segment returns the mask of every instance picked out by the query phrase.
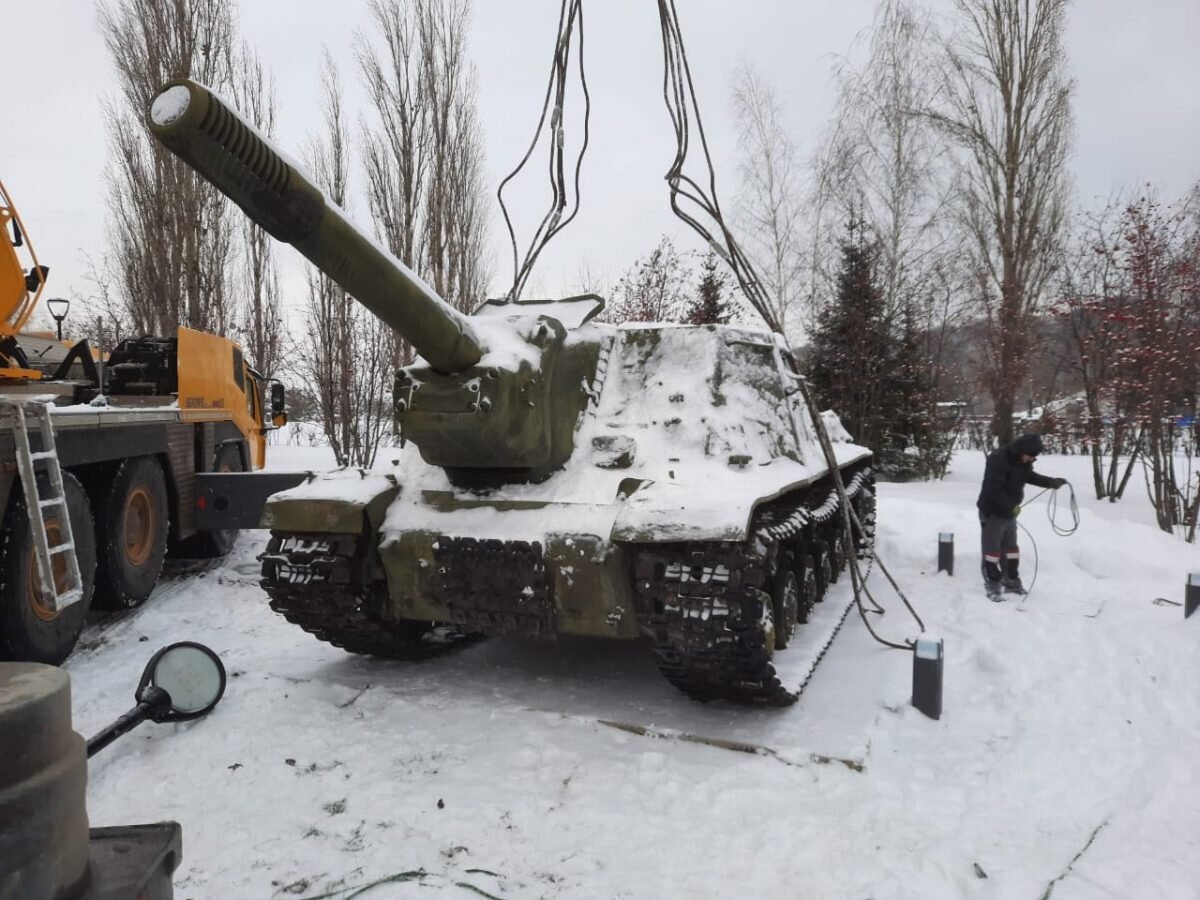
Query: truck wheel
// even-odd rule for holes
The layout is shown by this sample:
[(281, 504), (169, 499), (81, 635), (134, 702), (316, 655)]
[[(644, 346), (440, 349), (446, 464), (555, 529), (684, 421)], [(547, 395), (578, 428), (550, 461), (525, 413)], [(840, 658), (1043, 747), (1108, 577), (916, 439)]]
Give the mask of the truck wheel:
[[(180, 543), (177, 551), (172, 555), (188, 558), (213, 558), (225, 556), (231, 551), (239, 534), (239, 529), (222, 529), (198, 532)], [(214, 460), (213, 472), (240, 472), (245, 470), (238, 446), (231, 443), (223, 446), (219, 449)]]
[[(50, 610), (40, 595), (40, 580), (35, 559), (32, 530), (23, 491), (16, 489), (3, 523), (3, 544), (0, 548), (0, 659), (58, 665), (70, 654), (84, 625), (93, 594), (96, 563), (96, 541), (91, 511), (86, 493), (74, 474), (63, 472), (63, 481), (83, 587), (83, 598), (60, 612)], [(59, 511), (53, 510), (46, 520), (51, 546), (59, 542)], [(61, 588), (66, 579), (64, 558), (57, 554), (53, 559), (53, 572)]]
[(144, 456), (126, 459), (119, 465), (111, 482), (100, 489), (96, 507), (98, 563), (97, 567), (95, 604), (98, 608), (115, 610), (137, 608), (149, 597), (160, 575), (166, 551), (169, 522), (165, 475), (156, 458)]

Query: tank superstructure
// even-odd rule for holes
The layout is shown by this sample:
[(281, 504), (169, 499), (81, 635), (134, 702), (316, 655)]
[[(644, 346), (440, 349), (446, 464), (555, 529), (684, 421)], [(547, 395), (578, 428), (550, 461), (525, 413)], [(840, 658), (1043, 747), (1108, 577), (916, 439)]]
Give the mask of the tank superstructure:
[[(584, 635), (649, 640), (663, 674), (693, 697), (784, 704), (795, 696), (776, 679), (772, 662), (855, 548), (842, 546), (837, 494), (798, 389), (796, 364), (781, 336), (741, 326), (608, 325), (593, 321), (603, 301), (589, 296), (550, 303), (485, 303), (472, 317), (461, 316), (331, 205), (302, 173), (204, 87), (178, 81), (163, 88), (149, 115), (154, 133), (277, 238), (289, 242), (415, 346), (423, 359), (397, 373), (394, 394), (397, 429), (415, 448), (392, 473), (335, 472), (273, 497), (264, 516), (274, 535), (263, 560), (263, 582), (274, 608), (316, 636), (352, 651), (410, 658), (433, 655), (477, 634)], [(843, 439), (835, 443), (838, 464), (863, 522), (871, 522), (870, 452)]]

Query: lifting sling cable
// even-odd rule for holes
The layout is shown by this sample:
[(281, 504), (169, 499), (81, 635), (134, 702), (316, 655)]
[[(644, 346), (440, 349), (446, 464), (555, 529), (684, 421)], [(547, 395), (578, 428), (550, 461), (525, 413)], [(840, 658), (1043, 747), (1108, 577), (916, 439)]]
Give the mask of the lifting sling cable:
[[(590, 101), (584, 69), (582, 0), (562, 0), (555, 52), (541, 115), (532, 143), (515, 170), (500, 185), (498, 195), (513, 247), (514, 281), (508, 298), (515, 301), (524, 289), (533, 266), (545, 245), (578, 214), (580, 173), (589, 135)], [(670, 190), (670, 206), (677, 216), (696, 231), (732, 269), (744, 296), (772, 332), (782, 332), (769, 297), (750, 262), (726, 224), (717, 199), (716, 176), (700, 113), (674, 0), (657, 0), (664, 57), (663, 96), (676, 133), (676, 155), (666, 175)], [(536, 147), (546, 123), (552, 95), (555, 101), (550, 120), (551, 140), (549, 171), (552, 190), (551, 206), (538, 229), (523, 262), (519, 262), (514, 230), (503, 200), (503, 188), (523, 169)], [(583, 141), (574, 172), (575, 205), (564, 219), (563, 214), (569, 203), (565, 180), (563, 122), (572, 35), (577, 24), (579, 31), (579, 73), (585, 101)], [(831, 441), (802, 379), (799, 386), (809, 408), (843, 512), (843, 531), (851, 547), (854, 524), (860, 525), (847, 497)], [(868, 589), (854, 557), (850, 557), (851, 577), (857, 609), (873, 638), (891, 648), (910, 649), (911, 642), (901, 645), (882, 638), (871, 628), (861, 604), (864, 593), (877, 612), (883, 611)], [(683, 171), (690, 144), (690, 119), (694, 118), (707, 169), (709, 193)], [(881, 559), (873, 558), (923, 632), (923, 623)], [(694, 205), (715, 224), (722, 240), (680, 205), (680, 198)]]
[[(553, 237), (576, 217), (580, 207), (580, 181), (583, 159), (588, 147), (591, 103), (584, 65), (584, 29), (582, 0), (562, 0), (555, 50), (541, 114), (532, 140), (525, 154), (517, 166), (500, 184), (497, 195), (512, 246), (514, 277), (508, 296), (509, 301), (516, 301), (523, 291), (539, 255)], [(519, 253), (515, 233), (503, 195), (505, 186), (521, 172), (537, 147), (547, 123), (548, 114), (550, 142), (548, 173), (552, 193), (551, 204), (537, 229), (523, 260), (519, 260)], [(575, 162), (573, 179), (574, 201), (572, 207), (566, 177), (565, 146), (565, 118), (572, 39), (578, 31), (578, 71), (584, 102), (582, 143)]]
[[(665, 177), (670, 189), (670, 204), (677, 217), (687, 224), (730, 266), (746, 299), (771, 331), (782, 332), (767, 293), (763, 288), (751, 262), (741, 249), (723, 217), (717, 197), (716, 176), (701, 117), (674, 0), (658, 0), (658, 6), (664, 58), (663, 94), (676, 134), (676, 155)], [(683, 171), (690, 145), (690, 121), (693, 116), (708, 175), (708, 192)], [(693, 204), (721, 232), (719, 242), (710, 228), (680, 205), (680, 198)]]

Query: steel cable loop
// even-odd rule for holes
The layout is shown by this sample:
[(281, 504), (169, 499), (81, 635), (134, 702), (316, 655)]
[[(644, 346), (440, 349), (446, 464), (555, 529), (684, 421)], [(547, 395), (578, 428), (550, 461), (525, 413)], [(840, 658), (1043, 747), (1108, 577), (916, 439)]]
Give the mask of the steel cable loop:
[(1058, 510), (1058, 495), (1056, 489), (1051, 495), (1047, 502), (1047, 513), (1052, 529), (1057, 536), (1068, 537), (1072, 535), (1078, 530), (1080, 520), (1078, 502), (1072, 485), (1067, 481), (1066, 486), (1070, 492), (1069, 509), (1073, 524), (1069, 527), (1058, 526), (1056, 521)]
[(1029, 530), (1021, 523), (1017, 521), (1018, 527), (1024, 532), (1028, 539), (1033, 550), (1034, 558), (1034, 564), (1033, 575), (1031, 579), (1029, 587), (1021, 598), (1020, 603), (1026, 602), (1033, 591), (1037, 579), (1039, 568), (1039, 554), (1036, 541)]
[[(1058, 502), (1057, 489), (1045, 488), (1021, 506), (1022, 509), (1049, 491), (1053, 491), (1047, 502), (1047, 516), (1054, 534), (1063, 537), (1073, 536), (1080, 524), (1080, 518), (1077, 498), (1073, 486), (1068, 481), (1065, 486), (1070, 490), (1069, 510), (1072, 520), (1071, 527), (1057, 526)], [(1017, 524), (1028, 538), (1034, 554), (1034, 569), (1030, 585), (1021, 600), (1023, 604), (1032, 593), (1038, 576), (1040, 556), (1036, 541), (1030, 531), (1018, 519)]]
[[(516, 300), (524, 290), (537, 259), (550, 240), (577, 216), (581, 203), (581, 175), (583, 159), (590, 142), (590, 92), (587, 82), (584, 60), (584, 26), (582, 0), (562, 0), (556, 43), (542, 109), (533, 139), (517, 167), (501, 181), (497, 195), (512, 247), (514, 274), (513, 284), (508, 296), (510, 300)], [(551, 133), (548, 172), (552, 195), (550, 206), (538, 227), (523, 260), (519, 260), (519, 252), (514, 228), (503, 198), (504, 189), (523, 169), (530, 159), (546, 127), (548, 114)], [(569, 202), (565, 170), (565, 146), (564, 129), (567, 87), (572, 38), (578, 32), (578, 67), (580, 83), (584, 99), (583, 138), (573, 173), (574, 205), (565, 215)]]

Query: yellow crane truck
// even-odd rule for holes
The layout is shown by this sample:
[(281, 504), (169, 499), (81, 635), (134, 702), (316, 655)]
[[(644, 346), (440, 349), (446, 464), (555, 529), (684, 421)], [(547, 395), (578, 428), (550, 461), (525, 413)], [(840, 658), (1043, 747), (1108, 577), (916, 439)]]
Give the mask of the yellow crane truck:
[(58, 664), (71, 652), (91, 607), (128, 610), (146, 601), (157, 582), (166, 555), (211, 556), (227, 554), (238, 532), (205, 523), (204, 474), (247, 471), (263, 467), (266, 432), (286, 422), (282, 384), (271, 384), (269, 411), (263, 411), (265, 380), (244, 359), (241, 349), (228, 339), (180, 327), (172, 337), (140, 337), (122, 341), (105, 354), (96, 353), (84, 340), (73, 345), (22, 333), (42, 295), (48, 270), (38, 262), (10, 196), (0, 185), (0, 425), (0, 659)]

